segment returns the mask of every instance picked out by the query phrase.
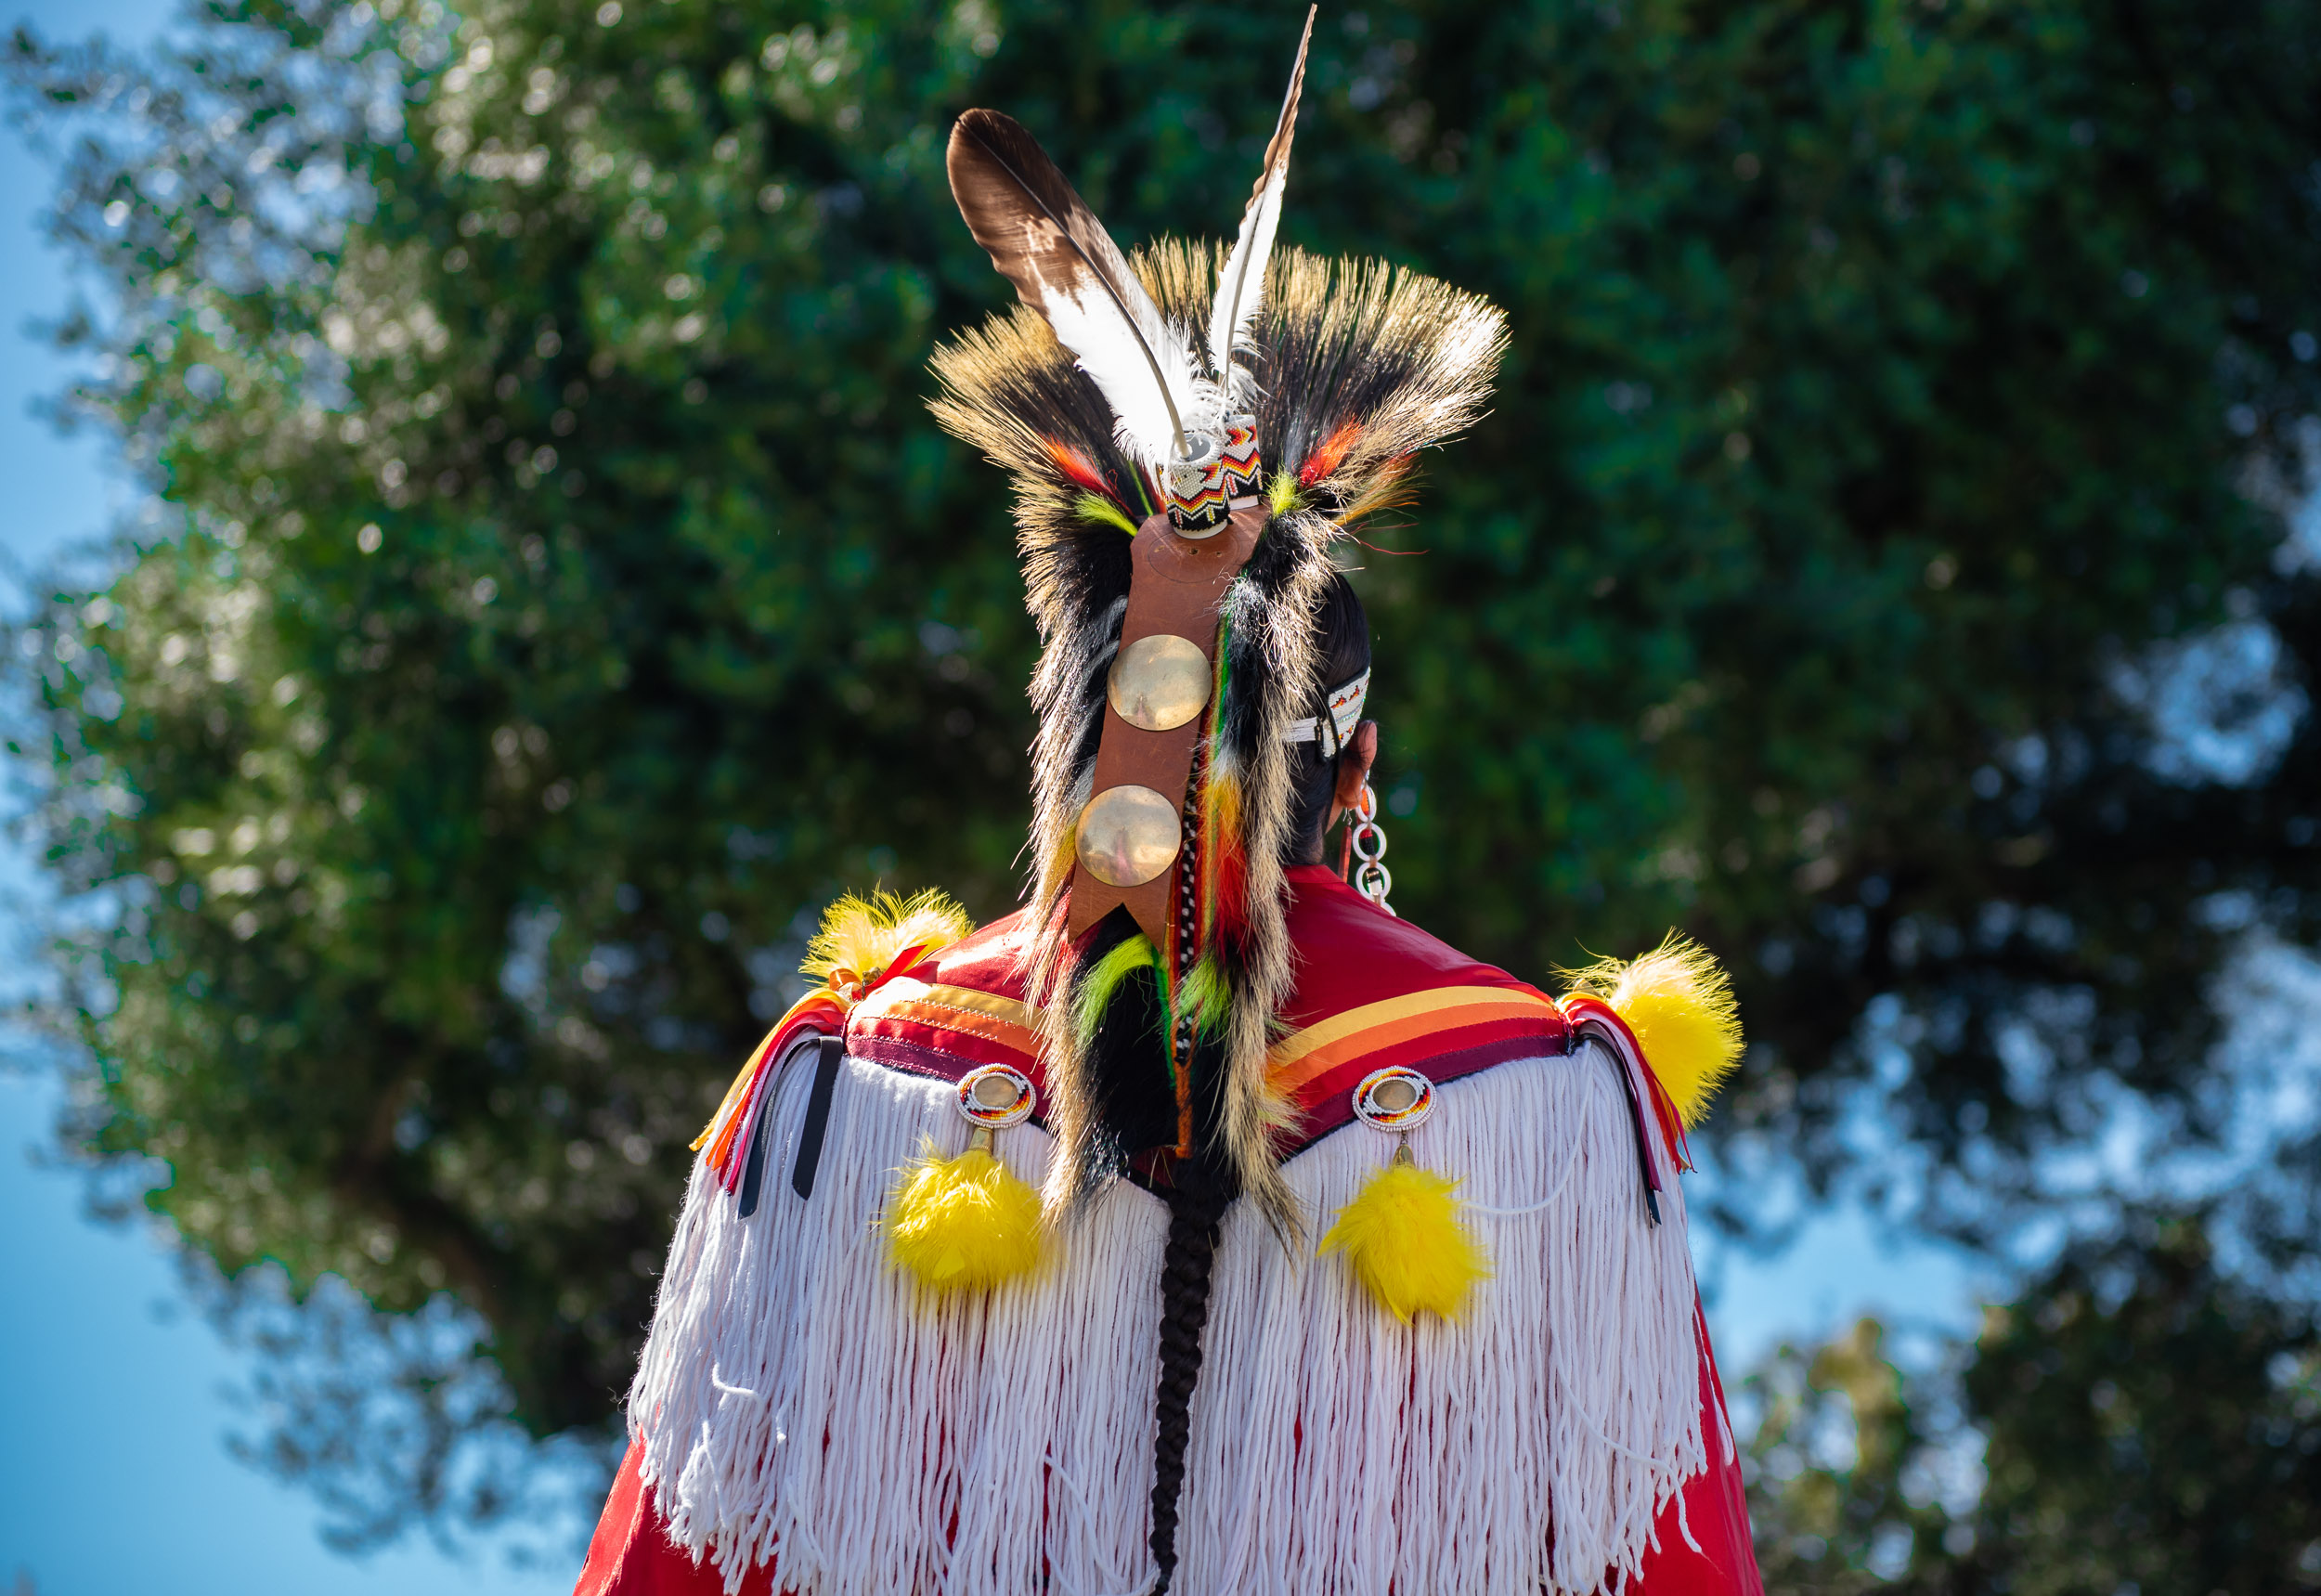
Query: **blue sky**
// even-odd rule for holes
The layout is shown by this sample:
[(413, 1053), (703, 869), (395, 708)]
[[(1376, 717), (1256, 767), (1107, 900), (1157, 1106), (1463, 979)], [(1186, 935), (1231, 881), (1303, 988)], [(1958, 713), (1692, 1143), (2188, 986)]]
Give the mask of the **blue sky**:
[[(63, 1089), (51, 1074), (0, 1076), (0, 1409), (12, 1417), (11, 1445), (0, 1452), (0, 1590), (22, 1575), (42, 1596), (110, 1596), (139, 1590), (190, 1596), (472, 1592), (524, 1596), (569, 1590), (574, 1569), (514, 1572), (491, 1553), (453, 1562), (421, 1541), (357, 1562), (331, 1554), (318, 1538), (318, 1512), (308, 1499), (233, 1460), (226, 1434), (250, 1426), (226, 1391), (246, 1376), (243, 1361), (184, 1307), (163, 1237), (85, 1218), (80, 1173), (54, 1156), (52, 1129)], [(70, 369), (29, 331), (68, 303), (66, 268), (37, 230), (50, 186), (43, 165), (12, 132), (0, 132), (0, 478), (9, 488), (0, 525), (0, 566), (39, 567), (98, 535), (132, 495), (98, 436), (60, 437), (33, 407), (70, 380)], [(1744, 1368), (1784, 1335), (1819, 1335), (1865, 1311), (1956, 1330), (1973, 1322), (1972, 1277), (1957, 1256), (1893, 1235), (1859, 1210), (1840, 1209), (1815, 1219), (1780, 1258), (1756, 1260), (1701, 1240), (1704, 1282), (1727, 1370)], [(0, 6), (0, 22), (28, 21), (53, 37), (103, 31), (122, 42), (149, 40), (171, 13), (161, 0), (19, 0)], [(0, 967), (11, 965), (27, 934), (20, 905), (38, 879), (21, 850), (0, 849)], [(24, 596), (12, 581), (0, 579), (0, 602), (16, 610)]]

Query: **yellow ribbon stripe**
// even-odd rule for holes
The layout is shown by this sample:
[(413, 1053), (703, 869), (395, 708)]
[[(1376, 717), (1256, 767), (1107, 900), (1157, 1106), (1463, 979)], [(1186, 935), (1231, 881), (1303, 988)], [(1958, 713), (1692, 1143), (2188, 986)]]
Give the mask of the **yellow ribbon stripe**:
[(1361, 1006), (1295, 1032), (1275, 1045), (1268, 1054), (1268, 1083), (1279, 1092), (1292, 1092), (1348, 1060), (1432, 1032), (1511, 1019), (1543, 1018), (1560, 1014), (1553, 1004), (1539, 994), (1494, 986), (1463, 986), (1433, 989)]

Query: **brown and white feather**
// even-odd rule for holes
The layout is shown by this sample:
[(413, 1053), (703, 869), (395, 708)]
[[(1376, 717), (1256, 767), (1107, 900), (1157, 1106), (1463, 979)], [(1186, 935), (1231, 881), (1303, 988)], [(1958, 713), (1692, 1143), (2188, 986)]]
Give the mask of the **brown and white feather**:
[(1187, 433), (1214, 431), (1222, 398), (1194, 360), (1186, 323), (1166, 320), (1106, 229), (1027, 130), (1001, 112), (971, 109), (955, 122), (946, 152), (949, 185), (970, 230), (1027, 305), (1039, 312), (1096, 384), (1112, 409), (1122, 441), (1149, 465), (1185, 454)]

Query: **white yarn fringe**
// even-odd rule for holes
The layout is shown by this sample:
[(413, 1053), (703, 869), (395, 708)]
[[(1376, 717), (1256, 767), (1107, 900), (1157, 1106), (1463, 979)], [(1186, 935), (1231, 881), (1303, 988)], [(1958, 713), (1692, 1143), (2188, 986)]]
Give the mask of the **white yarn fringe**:
[[(1638, 1572), (1661, 1507), (1706, 1464), (1683, 1200), (1672, 1178), (1661, 1189), (1662, 1225), (1646, 1222), (1633, 1129), (1612, 1055), (1594, 1043), (1575, 1056), (1510, 1063), (1441, 1087), (1436, 1113), (1410, 1137), (1419, 1164), (1453, 1176), (1493, 1264), (1460, 1322), (1402, 1324), (1375, 1305), (1340, 1260), (1290, 1255), (1246, 1201), (1228, 1213), (1217, 1257), (1181, 1513), (1178, 1596), (1492, 1596), (1614, 1590)], [(1060, 1237), (1035, 1281), (983, 1295), (929, 1299), (890, 1269), (874, 1226), (895, 1174), (929, 1135), (948, 1154), (966, 1141), (949, 1086), (849, 1058), (839, 1081), (812, 1200), (801, 1202), (788, 1184), (811, 1067), (785, 1064), (777, 1085), (761, 1208), (750, 1220), (697, 1164), (629, 1410), (671, 1538), (719, 1568), (729, 1593), (769, 1555), (799, 1596), (1136, 1596), (1153, 1582), (1148, 1537), (1164, 1205), (1122, 1181)], [(1392, 1141), (1355, 1123), (1290, 1161), (1283, 1171), (1319, 1231), (1393, 1152)], [(1028, 1125), (1000, 1134), (997, 1152), (1037, 1188), (1052, 1145)]]
[[(1493, 1266), (1457, 1324), (1424, 1315), (1407, 1327), (1382, 1311), (1336, 1260), (1292, 1260), (1246, 1204), (1229, 1213), (1218, 1252), (1201, 1381), (1195, 1394), (1176, 1590), (1187, 1596), (1458, 1596), (1592, 1591), (1636, 1576), (1665, 1503), (1707, 1463), (1701, 1421), (1694, 1285), (1680, 1191), (1666, 1183), (1657, 1227), (1646, 1216), (1632, 1123), (1612, 1055), (1593, 1042), (1574, 1057), (1514, 1062), (1441, 1086), (1435, 1111), (1409, 1138), (1418, 1165), (1453, 1177)], [(1393, 1154), (1393, 1139), (1354, 1123), (1285, 1166), (1291, 1187), (1317, 1225), (1326, 1225)]]
[[(875, 1226), (895, 1177), (928, 1137), (946, 1156), (964, 1148), (968, 1135), (949, 1085), (849, 1058), (841, 1070), (811, 1200), (797, 1199), (789, 1179), (812, 1072), (810, 1048), (778, 1078), (761, 1204), (749, 1220), (697, 1161), (629, 1412), (644, 1443), (643, 1471), (673, 1541), (716, 1565), (732, 1593), (753, 1564), (776, 1557), (783, 1589), (811, 1596), (1018, 1596), (1052, 1586), (1069, 1596), (1109, 1596), (1140, 1589), (1154, 1572), (1148, 1543), (1165, 1206), (1144, 1191), (1116, 1182), (1083, 1222), (1051, 1240), (1044, 1270), (1031, 1282), (988, 1293), (933, 1299), (891, 1267)], [(995, 1151), (1035, 1190), (1045, 1175), (1050, 1138), (1028, 1124), (1000, 1132)]]

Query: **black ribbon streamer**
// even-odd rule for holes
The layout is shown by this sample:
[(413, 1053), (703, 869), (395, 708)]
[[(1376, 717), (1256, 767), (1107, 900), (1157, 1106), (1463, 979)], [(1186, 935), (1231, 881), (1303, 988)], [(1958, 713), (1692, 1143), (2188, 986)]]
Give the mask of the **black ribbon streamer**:
[(792, 1175), (793, 1187), (799, 1199), (811, 1199), (844, 1048), (844, 1039), (839, 1036), (825, 1036), (820, 1040), (820, 1053)]
[[(1645, 1109), (1639, 1096), (1636, 1085), (1614, 1044), (1606, 1040), (1603, 1045), (1612, 1055), (1613, 1067), (1619, 1080), (1628, 1110), (1639, 1161), (1640, 1176), (1650, 1223), (1657, 1226), (1662, 1221), (1650, 1146)], [(1566, 1032), (1566, 1056), (1577, 1055), (1590, 1038), (1584, 1026), (1574, 1024)]]

